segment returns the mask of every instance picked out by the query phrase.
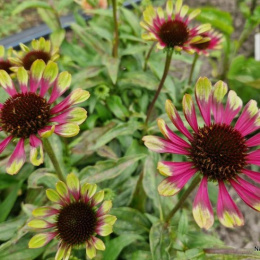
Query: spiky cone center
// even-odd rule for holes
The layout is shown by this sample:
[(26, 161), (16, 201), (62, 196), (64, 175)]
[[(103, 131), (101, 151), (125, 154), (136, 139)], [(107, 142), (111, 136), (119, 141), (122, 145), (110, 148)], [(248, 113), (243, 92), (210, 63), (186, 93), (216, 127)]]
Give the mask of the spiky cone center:
[(30, 70), (31, 66), (35, 60), (40, 59), (44, 61), (47, 64), (51, 57), (50, 53), (42, 51), (38, 51), (34, 50), (29, 52), (22, 58), (22, 63), (23, 67), (27, 70)]
[(48, 123), (51, 116), (50, 111), (50, 106), (45, 99), (34, 93), (30, 92), (26, 93), (20, 93), (13, 96), (6, 100), (0, 113), (0, 118), (2, 130), (12, 135), (19, 138), (28, 138), (30, 135), (35, 134), (41, 129)]
[(12, 65), (8, 60), (0, 60), (0, 70), (4, 70), (5, 71), (9, 74), (10, 74), (13, 72), (9, 69), (13, 66)]
[(232, 126), (224, 124), (211, 124), (213, 125), (201, 127), (198, 132), (193, 134), (193, 139), (191, 143), (191, 152), (190, 157), (197, 169), (199, 169), (202, 174), (207, 177), (211, 180), (216, 181), (220, 180), (222, 181), (229, 180), (235, 177), (246, 165), (246, 154), (248, 149), (245, 143), (245, 138), (235, 129)]
[(189, 35), (189, 31), (186, 25), (186, 24), (181, 21), (175, 20), (171, 20), (173, 21), (168, 21), (161, 25), (160, 29), (158, 34), (161, 40), (167, 47), (182, 46), (188, 39)]
[(61, 240), (66, 244), (71, 246), (75, 245), (79, 245), (85, 242), (90, 239), (92, 235), (94, 235), (97, 223), (97, 217), (95, 212), (93, 208), (89, 205), (83, 202), (75, 202), (70, 204), (63, 207), (60, 212), (57, 218), (57, 231)]

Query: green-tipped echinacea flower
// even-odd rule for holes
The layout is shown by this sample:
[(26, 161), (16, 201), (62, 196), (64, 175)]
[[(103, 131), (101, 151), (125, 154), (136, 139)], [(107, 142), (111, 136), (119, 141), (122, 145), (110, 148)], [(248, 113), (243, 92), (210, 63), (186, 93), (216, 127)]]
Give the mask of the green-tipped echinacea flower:
[(57, 63), (50, 61), (46, 65), (43, 60), (37, 60), (32, 65), (29, 73), (22, 67), (17, 70), (17, 77), (19, 84), (19, 88), (16, 88), (12, 80), (6, 71), (0, 69), (0, 85), (10, 96), (5, 102), (0, 104), (0, 129), (8, 135), (0, 144), (0, 153), (2, 153), (8, 144), (13, 140), (17, 140), (17, 144), (7, 164), (6, 172), (10, 174), (16, 174), (21, 168), (25, 162), (26, 156), (24, 147), (26, 142), (29, 141), (30, 147), (30, 160), (32, 164), (37, 166), (43, 163), (43, 147), (41, 139), (49, 136), (54, 133), (63, 137), (71, 137), (77, 135), (79, 131), (79, 125), (84, 122), (87, 116), (86, 109), (74, 106), (86, 100), (90, 97), (89, 92), (79, 88), (72, 91), (69, 96), (56, 104), (54, 102), (69, 88), (71, 81), (71, 75), (67, 72), (63, 72), (59, 74)]
[(11, 48), (7, 50), (5, 49), (3, 45), (0, 45), (0, 70), (5, 70), (9, 75), (13, 73), (12, 72), (10, 68), (13, 66), (14, 66), (9, 60), (9, 59), (11, 56), (12, 50)]
[[(96, 250), (105, 250), (105, 246), (102, 240), (96, 237), (97, 235), (102, 236), (106, 236), (112, 233), (112, 227), (116, 220), (116, 217), (108, 214), (112, 206), (112, 202), (110, 200), (104, 201), (104, 191), (102, 190), (96, 193), (97, 185), (85, 183), (81, 185), (76, 175), (72, 173), (67, 176), (66, 184), (60, 180), (56, 185), (56, 190), (50, 189), (46, 190), (46, 195), (51, 202), (55, 203), (55, 205), (42, 207), (38, 208), (33, 211), (33, 214), (36, 218), (32, 220), (27, 225), (32, 228), (39, 229), (41, 233), (37, 234), (30, 240), (29, 245), (30, 248), (38, 248), (45, 245), (55, 238), (59, 240), (59, 247), (54, 260), (68, 259), (72, 248), (81, 245), (86, 245), (86, 254), (88, 258), (92, 258), (96, 256)], [(98, 205), (103, 201), (103, 202), (99, 207)]]

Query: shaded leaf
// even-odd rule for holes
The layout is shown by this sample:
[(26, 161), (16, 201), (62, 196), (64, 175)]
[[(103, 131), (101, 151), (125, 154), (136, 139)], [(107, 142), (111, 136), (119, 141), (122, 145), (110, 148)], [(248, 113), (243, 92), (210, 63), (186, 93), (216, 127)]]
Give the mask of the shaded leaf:
[(117, 80), (118, 72), (120, 61), (120, 59), (112, 57), (107, 55), (103, 55), (102, 62), (103, 64), (107, 69), (109, 75), (113, 84), (115, 84)]
[(22, 3), (17, 6), (13, 12), (13, 15), (15, 15), (29, 8), (42, 8), (52, 10), (53, 8), (48, 3), (40, 1), (23, 1)]

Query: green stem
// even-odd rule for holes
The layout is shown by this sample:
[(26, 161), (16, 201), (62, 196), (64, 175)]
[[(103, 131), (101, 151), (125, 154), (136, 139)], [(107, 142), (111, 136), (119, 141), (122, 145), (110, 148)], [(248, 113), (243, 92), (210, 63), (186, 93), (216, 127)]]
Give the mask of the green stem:
[(51, 160), (57, 175), (60, 180), (65, 181), (65, 179), (62, 173), (59, 163), (52, 147), (48, 139), (47, 138), (43, 138), (43, 143), (44, 149), (47, 153), (50, 159)]
[(146, 71), (147, 69), (148, 61), (153, 50), (156, 45), (156, 42), (154, 42), (151, 46), (145, 58), (144, 69), (142, 70)]
[(116, 0), (112, 0), (113, 15), (114, 25), (114, 39), (112, 53), (113, 57), (117, 58), (118, 57), (118, 53), (119, 37), (118, 25), (117, 14), (117, 2)]
[(193, 62), (191, 68), (189, 76), (188, 85), (190, 85), (191, 84), (194, 71), (195, 67), (197, 61), (199, 56), (197, 52), (196, 54), (195, 52)]
[(193, 180), (192, 182), (188, 188), (183, 194), (179, 201), (168, 215), (166, 218), (165, 222), (168, 223), (175, 214), (183, 205), (185, 201), (190, 194), (198, 184), (200, 181), (200, 175), (197, 175)]
[(147, 125), (152, 111), (156, 101), (159, 95), (164, 83), (168, 73), (171, 62), (171, 60), (173, 52), (173, 48), (169, 49), (166, 54), (166, 58), (165, 65), (163, 75), (159, 84), (158, 88), (152, 101), (148, 109), (147, 116), (146, 120), (145, 125)]

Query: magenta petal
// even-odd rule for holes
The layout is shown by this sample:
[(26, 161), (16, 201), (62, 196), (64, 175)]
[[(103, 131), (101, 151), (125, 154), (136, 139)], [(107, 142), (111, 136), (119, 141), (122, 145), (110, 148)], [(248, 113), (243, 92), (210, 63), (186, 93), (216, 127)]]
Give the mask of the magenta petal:
[(13, 138), (12, 136), (9, 136), (3, 140), (0, 144), (0, 154), (4, 151), (7, 146)]
[(217, 205), (217, 214), (220, 221), (224, 226), (229, 227), (241, 226), (244, 225), (244, 219), (242, 214), (230, 196), (223, 182), (224, 181), (219, 181), (219, 191)]
[(249, 147), (252, 147), (260, 145), (260, 133), (257, 134), (250, 138), (246, 141), (246, 145)]
[(43, 78), (41, 80), (40, 95), (41, 97), (45, 97), (44, 96), (50, 87), (49, 80), (47, 80)]
[(161, 174), (168, 176), (175, 176), (180, 174), (184, 174), (186, 172), (190, 170), (194, 167), (193, 163), (189, 162), (174, 162), (166, 161), (162, 161), (158, 163), (158, 167), (157, 167)]
[(259, 196), (260, 198), (260, 188), (259, 188), (256, 186), (248, 182), (241, 178), (242, 177), (237, 176), (236, 178), (239, 183), (246, 189), (250, 191), (257, 196)]
[[(260, 211), (260, 197), (256, 195), (249, 189), (245, 188), (245, 186), (243, 185), (241, 185), (237, 182), (233, 180), (230, 180), (230, 182), (232, 186), (236, 191), (243, 201), (250, 207), (258, 211)], [(260, 194), (259, 192), (258, 194)]]
[(249, 164), (252, 164), (260, 166), (260, 150), (256, 150), (248, 154), (246, 158), (247, 158), (246, 162)]
[(56, 114), (70, 107), (71, 105), (71, 100), (70, 98), (72, 97), (68, 96), (65, 99), (51, 109), (51, 114)]
[(260, 172), (256, 172), (251, 170), (245, 169), (243, 169), (242, 172), (243, 173), (253, 180), (259, 183), (260, 183)]
[(209, 198), (208, 191), (208, 187), (207, 183), (208, 183), (207, 177), (204, 176), (201, 182), (193, 204), (193, 215), (196, 222), (201, 228), (209, 229), (213, 224), (214, 222), (214, 216), (212, 206)]

